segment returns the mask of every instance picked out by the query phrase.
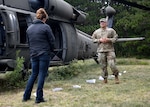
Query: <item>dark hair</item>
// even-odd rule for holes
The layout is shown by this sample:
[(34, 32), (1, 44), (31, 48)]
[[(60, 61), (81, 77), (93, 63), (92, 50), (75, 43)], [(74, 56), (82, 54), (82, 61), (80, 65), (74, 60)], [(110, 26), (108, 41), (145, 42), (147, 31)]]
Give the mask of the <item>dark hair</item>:
[(44, 8), (41, 8), (37, 10), (36, 13), (36, 18), (42, 20), (44, 18), (48, 19), (48, 14), (46, 12)]

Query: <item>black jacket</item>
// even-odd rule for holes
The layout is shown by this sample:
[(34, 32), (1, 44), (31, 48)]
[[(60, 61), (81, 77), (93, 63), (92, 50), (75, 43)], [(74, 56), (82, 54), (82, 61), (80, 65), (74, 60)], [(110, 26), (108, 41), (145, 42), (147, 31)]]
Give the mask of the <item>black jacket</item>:
[(29, 46), (30, 52), (30, 56), (32, 57), (41, 55), (42, 54), (46, 53), (50, 54), (54, 47), (54, 44), (55, 38), (49, 25), (46, 24), (41, 21), (42, 20), (36, 19), (38, 20), (34, 20), (32, 24), (28, 27), (27, 32), (26, 30)]

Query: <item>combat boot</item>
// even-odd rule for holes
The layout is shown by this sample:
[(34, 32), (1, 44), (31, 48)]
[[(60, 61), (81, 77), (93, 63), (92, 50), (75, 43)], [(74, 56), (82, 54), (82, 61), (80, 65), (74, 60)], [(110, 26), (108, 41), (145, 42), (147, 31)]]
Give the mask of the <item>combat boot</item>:
[(119, 80), (118, 76), (119, 75), (115, 76), (115, 83), (118, 84), (119, 84)]
[(103, 83), (107, 83), (107, 78), (104, 78)]

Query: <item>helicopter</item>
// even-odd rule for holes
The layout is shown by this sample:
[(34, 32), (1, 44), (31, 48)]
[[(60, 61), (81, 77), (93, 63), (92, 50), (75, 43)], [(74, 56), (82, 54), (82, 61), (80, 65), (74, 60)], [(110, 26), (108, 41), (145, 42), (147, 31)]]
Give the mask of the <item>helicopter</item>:
[(50, 62), (50, 66), (63, 65), (69, 64), (69, 62), (75, 59), (84, 59), (93, 57), (96, 53), (96, 48), (97, 48), (96, 44), (93, 43), (89, 35), (75, 28), (74, 24), (79, 24), (83, 23), (86, 19), (86, 13), (78, 10), (68, 3), (62, 0), (12, 0), (0, 0), (0, 72), (5, 72), (14, 69), (16, 65), (16, 53), (19, 49), (20, 51), (19, 56), (20, 56), (24, 57), (25, 61), (24, 62), (24, 69), (26, 69), (30, 68), (30, 62), (29, 47), (27, 41), (26, 34), (26, 30), (28, 26), (30, 26), (35, 17), (35, 13), (37, 9), (42, 8), (44, 8), (47, 12), (49, 16), (49, 18), (46, 23), (52, 28), (53, 33), (55, 37), (55, 48), (52, 55), (52, 59)]
[[(27, 42), (26, 33), (26, 29), (31, 25), (33, 20), (35, 19), (35, 14), (36, 10), (40, 8), (44, 8), (48, 14), (49, 16), (48, 20), (46, 22), (52, 29), (53, 33), (55, 37), (55, 48), (53, 52), (51, 61), (50, 62), (50, 66), (56, 66), (69, 64), (71, 60), (78, 59), (84, 59), (91, 58), (95, 57), (97, 48), (97, 44), (93, 43), (91, 36), (75, 27), (75, 24), (81, 24), (85, 22), (87, 13), (86, 13), (82, 11), (78, 10), (70, 4), (63, 0), (0, 0), (0, 73), (8, 71), (14, 69), (16, 65), (16, 53), (19, 49), (20, 51), (19, 56), (20, 56), (24, 57), (25, 61), (24, 62), (24, 69), (26, 69), (30, 68), (30, 62), (29, 47)], [(108, 13), (112, 14), (114, 10), (112, 7), (106, 7), (106, 13)], [(117, 40), (120, 41), (129, 41), (132, 39), (121, 39), (121, 38)], [(144, 38), (136, 38), (132, 40), (141, 40)]]

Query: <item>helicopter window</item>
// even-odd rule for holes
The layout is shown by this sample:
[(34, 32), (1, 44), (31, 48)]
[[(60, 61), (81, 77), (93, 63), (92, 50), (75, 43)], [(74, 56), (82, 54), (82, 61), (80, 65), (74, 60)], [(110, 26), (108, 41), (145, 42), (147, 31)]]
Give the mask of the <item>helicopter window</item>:
[(20, 43), (22, 44), (26, 44), (27, 42), (26, 34), (26, 30), (28, 26), (28, 23), (31, 18), (30, 19), (30, 15), (19, 13), (17, 13), (18, 20), (19, 24), (20, 32)]

